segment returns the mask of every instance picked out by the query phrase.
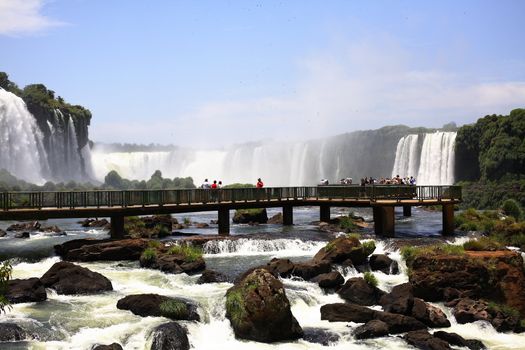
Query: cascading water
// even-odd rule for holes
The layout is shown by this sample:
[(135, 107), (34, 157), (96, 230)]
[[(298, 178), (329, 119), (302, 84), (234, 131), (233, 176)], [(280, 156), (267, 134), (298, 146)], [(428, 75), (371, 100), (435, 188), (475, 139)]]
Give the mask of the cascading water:
[(418, 145), (419, 135), (409, 135), (402, 137), (399, 141), (396, 149), (396, 153), (393, 170), (392, 171), (392, 177), (396, 177), (398, 175), (404, 178), (405, 177), (416, 176), (418, 171), (419, 161), (419, 152)]
[(43, 183), (50, 172), (47, 163), (47, 156), (43, 142), (43, 135), (38, 127), (34, 118), (29, 112), (23, 100), (10, 92), (0, 88), (0, 169), (5, 169), (17, 177), (35, 183)]

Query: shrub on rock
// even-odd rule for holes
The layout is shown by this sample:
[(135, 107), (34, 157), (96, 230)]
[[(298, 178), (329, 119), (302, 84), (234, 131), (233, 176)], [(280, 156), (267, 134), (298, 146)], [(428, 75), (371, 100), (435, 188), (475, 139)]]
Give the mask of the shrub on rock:
[(175, 320), (183, 320), (198, 321), (200, 318), (197, 312), (197, 306), (184, 299), (176, 298), (155, 294), (139, 294), (135, 295), (129, 295), (121, 299), (117, 303), (117, 309), (128, 310), (135, 314), (143, 317), (152, 316), (161, 316)]

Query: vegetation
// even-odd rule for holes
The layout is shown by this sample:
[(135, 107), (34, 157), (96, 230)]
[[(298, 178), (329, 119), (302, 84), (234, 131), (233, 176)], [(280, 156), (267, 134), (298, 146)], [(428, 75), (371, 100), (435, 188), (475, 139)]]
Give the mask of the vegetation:
[(223, 188), (228, 189), (245, 188), (254, 188), (255, 186), (254, 184), (244, 183), (246, 184), (240, 183), (232, 183), (234, 184), (230, 184), (223, 186)]
[(370, 241), (365, 241), (361, 243), (363, 247), (364, 251), (367, 256), (371, 255), (375, 250), (376, 249), (375, 242), (372, 240), (368, 240)]
[(143, 252), (140, 259), (145, 263), (151, 263), (155, 261), (157, 257), (157, 251), (155, 248), (149, 247), (150, 248), (146, 248)]
[(173, 319), (184, 319), (188, 317), (189, 311), (187, 305), (183, 302), (174, 299), (163, 301), (159, 306), (162, 316)]
[(338, 218), (340, 229), (345, 232), (349, 232), (358, 229), (358, 226), (357, 226), (352, 218), (348, 216), (342, 216)]
[(168, 250), (168, 254), (178, 255), (182, 255), (186, 261), (192, 262), (197, 260), (198, 259), (202, 258), (203, 253), (201, 248), (188, 245), (172, 245)]
[(417, 257), (422, 256), (428, 256), (444, 254), (447, 255), (461, 255), (465, 254), (465, 250), (463, 246), (446, 244), (436, 244), (438, 245), (424, 246), (419, 247), (409, 246), (405, 246), (401, 248), (401, 255), (406, 262), (407, 266), (411, 265)]
[(9, 260), (7, 260), (2, 262), (0, 266), (0, 315), (2, 312), (6, 313), (6, 308), (10, 308), (10, 304), (6, 296), (7, 289), (8, 287), (8, 283), (12, 273), (12, 267)]
[(484, 236), (477, 239), (467, 241), (463, 244), (464, 250), (477, 251), (492, 251), (505, 249), (505, 246), (501, 243), (493, 238)]
[(245, 308), (243, 296), (241, 288), (233, 288), (227, 291), (226, 298), (226, 310), (231, 322), (237, 325), (241, 324), (247, 313)]
[(507, 215), (511, 216), (516, 220), (520, 220), (524, 214), (520, 205), (516, 200), (512, 199), (508, 199), (503, 203), (502, 208), (503, 212)]
[(512, 307), (505, 304), (500, 304), (493, 302), (489, 302), (488, 305), (488, 310), (494, 313), (499, 313), (503, 314), (505, 318), (520, 318), (520, 314), (518, 310), (517, 310)]
[(482, 209), (497, 209), (506, 199), (514, 199), (523, 207), (525, 207), (525, 179), (515, 180), (510, 179), (504, 180), (503, 179), (498, 181), (490, 181), (482, 180), (473, 182), (467, 181), (458, 182), (458, 185), (462, 185), (462, 193), (463, 201), (460, 207), (464, 209), (471, 207)]
[(378, 281), (374, 274), (371, 272), (365, 272), (363, 276), (364, 279), (370, 286), (377, 287), (378, 283)]

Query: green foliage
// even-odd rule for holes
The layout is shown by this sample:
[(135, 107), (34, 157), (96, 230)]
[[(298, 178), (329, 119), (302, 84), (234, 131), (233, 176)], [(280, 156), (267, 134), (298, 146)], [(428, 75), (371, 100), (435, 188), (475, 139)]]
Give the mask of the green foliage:
[(159, 306), (162, 316), (173, 319), (187, 319), (189, 312), (187, 305), (183, 302), (174, 299), (163, 301)]
[(415, 260), (417, 253), (418, 250), (417, 247), (411, 246), (403, 246), (401, 249), (401, 255), (404, 260), (405, 260), (407, 265), (411, 265), (414, 260)]
[(436, 244), (436, 245), (416, 247), (412, 246), (405, 246), (401, 248), (401, 255), (406, 262), (407, 266), (410, 266), (416, 258), (420, 256), (445, 255), (461, 255), (465, 254), (465, 250), (463, 246), (447, 244)]
[(246, 316), (247, 312), (245, 308), (243, 294), (240, 288), (229, 289), (226, 295), (226, 311), (232, 323), (236, 325), (241, 324)]
[(371, 255), (375, 250), (376, 248), (375, 242), (371, 240), (369, 241), (362, 242), (362, 244), (364, 251), (367, 256)]
[(149, 248), (153, 248), (157, 249), (162, 247), (164, 245), (160, 242), (155, 240), (151, 240), (148, 242), (148, 246)]
[(202, 258), (203, 253), (201, 248), (187, 245), (173, 245), (168, 249), (168, 253), (170, 254), (177, 255), (181, 255), (183, 256), (185, 261), (193, 262), (200, 258)]
[(183, 220), (184, 225), (190, 225), (191, 223), (191, 219), (187, 217), (184, 217)]
[(169, 236), (172, 232), (171, 231), (166, 225), (158, 224), (152, 229), (156, 232), (158, 237), (161, 238)]
[(523, 212), (522, 209), (520, 205), (516, 200), (512, 199), (508, 199), (503, 202), (502, 209), (505, 214), (513, 217), (517, 220), (521, 220), (519, 219), (523, 216)]
[(254, 188), (255, 186), (254, 184), (244, 183), (246, 184), (240, 183), (232, 183), (234, 184), (229, 184), (222, 187), (225, 189), (229, 189), (246, 188)]
[(2, 312), (6, 313), (6, 308), (10, 308), (10, 304), (6, 296), (7, 289), (9, 280), (10, 280), (12, 272), (12, 267), (10, 262), (11, 261), (7, 260), (2, 262), (0, 266), (0, 315)]
[(326, 244), (326, 246), (324, 248), (325, 251), (328, 252), (329, 252), (335, 248), (335, 241), (336, 240), (332, 241)]
[(491, 181), (465, 182), (460, 182), (457, 184), (462, 186), (462, 191), (463, 201), (460, 208), (474, 207), (481, 209), (497, 209), (499, 204), (508, 199), (513, 199), (520, 203), (521, 207), (525, 207), (525, 179), (517, 180), (508, 179), (508, 180)]
[(492, 231), (494, 227), (499, 220), (498, 212), (494, 211), (477, 211), (473, 208), (469, 208), (455, 216), (455, 225), (459, 230), (464, 231), (477, 231), (488, 232)]
[(504, 245), (503, 245), (498, 241), (493, 238), (484, 236), (474, 240), (470, 240), (464, 243), (462, 247), (466, 250), (475, 251), (492, 251), (505, 249)]
[(489, 301), (488, 306), (489, 311), (496, 313), (500, 313), (504, 315), (505, 318), (519, 318), (520, 314), (518, 310), (517, 310), (512, 307), (505, 304), (499, 304), (494, 302), (490, 302)]
[(349, 239), (355, 240), (359, 240), (361, 238), (361, 234), (359, 233), (351, 233), (347, 234), (347, 236)]
[(378, 281), (374, 274), (371, 272), (365, 272), (363, 276), (364, 279), (370, 286), (377, 287), (378, 283)]
[(357, 229), (358, 227), (354, 222), (354, 220), (350, 217), (346, 216), (342, 216), (338, 218), (339, 222), (340, 229), (346, 232), (352, 231)]
[(155, 248), (149, 247), (144, 250), (141, 256), (141, 260), (147, 263), (151, 263), (155, 261), (157, 257), (157, 251)]

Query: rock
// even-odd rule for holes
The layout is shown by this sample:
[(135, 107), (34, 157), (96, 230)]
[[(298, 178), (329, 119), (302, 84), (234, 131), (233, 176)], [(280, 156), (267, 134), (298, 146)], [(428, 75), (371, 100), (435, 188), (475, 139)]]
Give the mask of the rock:
[(30, 233), (26, 231), (27, 232), (22, 232), (16, 233), (14, 237), (17, 238), (27, 239), (30, 238)]
[(379, 320), (371, 320), (365, 324), (356, 328), (354, 332), (355, 339), (366, 339), (384, 336), (388, 335), (389, 329), (388, 325), (384, 322)]
[(89, 218), (79, 222), (80, 223), (82, 227), (86, 227), (105, 228), (109, 228), (110, 226), (110, 222), (106, 219), (99, 219), (101, 220), (95, 219), (89, 219)]
[(58, 294), (70, 295), (77, 294), (91, 294), (100, 292), (113, 290), (110, 280), (99, 273), (95, 272), (83, 267), (67, 262), (63, 261), (54, 264), (40, 279), (43, 284), (46, 287), (55, 289)]
[(455, 333), (450, 333), (442, 331), (437, 331), (433, 333), (433, 336), (443, 340), (452, 345), (462, 347), (466, 347), (472, 350), (482, 350), (486, 348), (482, 342), (478, 340), (472, 339), (465, 339), (459, 335)]
[(410, 315), (414, 303), (413, 290), (411, 283), (402, 283), (404, 284), (397, 285), (393, 287), (390, 293), (386, 294), (380, 298), (379, 303), (383, 308), (384, 311), (393, 313), (397, 313), (406, 315)]
[(378, 304), (379, 300), (384, 294), (384, 292), (377, 288), (369, 284), (361, 277), (355, 277), (349, 279), (337, 292), (342, 298), (351, 303), (369, 306)]
[(96, 345), (96, 346), (91, 349), (93, 350), (123, 350), (122, 346), (120, 344), (116, 343), (113, 343), (109, 345)]
[(23, 340), (28, 337), (27, 336), (26, 332), (19, 326), (17, 324), (11, 323), (7, 323), (1, 322), (0, 325), (0, 341), (3, 342), (8, 342), (19, 341)]
[(47, 295), (44, 286), (41, 281), (37, 278), (32, 278), (28, 279), (17, 279), (9, 280), (6, 295), (5, 295), (9, 302), (13, 304), (19, 303), (32, 302), (38, 302), (43, 301), (47, 299)]
[(200, 318), (197, 312), (197, 306), (189, 301), (180, 298), (176, 298), (155, 294), (139, 294), (135, 295), (129, 295), (117, 301), (117, 308), (123, 310), (128, 310), (135, 314), (143, 317), (152, 316), (161, 316), (176, 320), (182, 320), (199, 321)]
[(331, 268), (331, 264), (326, 261), (306, 261), (308, 262), (295, 263), (291, 275), (303, 278), (304, 280), (308, 280), (320, 274), (330, 272)]
[(372, 271), (380, 271), (386, 274), (398, 274), (399, 272), (398, 265), (396, 261), (391, 259), (387, 255), (383, 254), (374, 254), (370, 256), (369, 261), (370, 267)]
[(419, 349), (426, 350), (447, 350), (451, 348), (447, 342), (439, 338), (435, 337), (425, 330), (419, 330), (415, 331), (411, 331), (404, 335), (403, 338), (408, 343), (413, 346)]
[(270, 273), (263, 269), (257, 269), (248, 275), (239, 283), (228, 290), (226, 296), (226, 316), (230, 321), (236, 337), (266, 343), (288, 340), (294, 340), (303, 337), (303, 331), (291, 311), (290, 304), (282, 283)]
[(165, 251), (163, 252), (158, 252), (156, 257), (152, 260), (146, 260), (142, 257), (140, 261), (141, 266), (153, 269), (157, 269), (167, 273), (171, 273), (176, 274), (181, 273), (194, 274), (204, 270), (206, 266), (203, 258), (199, 257), (194, 260), (188, 260), (188, 258), (181, 254), (171, 254)]
[(17, 223), (10, 225), (7, 229), (7, 231), (37, 231), (40, 229), (41, 225), (38, 221), (34, 221), (30, 222), (22, 223)]
[(5, 231), (1, 229), (0, 230), (0, 238), (3, 237), (5, 237), (7, 235), (6, 231)]
[(421, 299), (417, 298), (414, 298), (411, 316), (422, 322), (431, 328), (436, 328), (449, 327), (452, 325), (442, 310), (425, 302)]
[(161, 325), (155, 328), (153, 335), (153, 340), (151, 350), (189, 350), (190, 348), (189, 342), (187, 334), (187, 330), (176, 322), (170, 322)]
[(303, 339), (308, 342), (313, 343), (320, 344), (324, 346), (329, 346), (334, 344), (338, 342), (340, 338), (339, 335), (328, 330), (319, 328), (304, 328), (303, 331), (304, 332)]
[(408, 276), (414, 288), (414, 295), (428, 301), (438, 301), (445, 300), (445, 290), (452, 287), (458, 290), (461, 296), (476, 299), (485, 298), (511, 307), (519, 311), (522, 318), (525, 318), (525, 273), (523, 265), (523, 260), (520, 254), (512, 251), (467, 251), (461, 255), (449, 255), (445, 254), (423, 255), (416, 257), (411, 266), (412, 273)]
[[(125, 239), (121, 240), (113, 240), (100, 242), (92, 242), (90, 239), (88, 244), (83, 244), (78, 247), (73, 243), (66, 247), (67, 242), (61, 245), (59, 249), (64, 260), (73, 261), (108, 261), (131, 260), (139, 260), (141, 254), (148, 247), (148, 240), (144, 239)], [(55, 246), (55, 250), (57, 250), (57, 246)]]
[(257, 209), (240, 209), (236, 210), (234, 216), (232, 220), (235, 223), (239, 224), (258, 223), (267, 223), (268, 219), (267, 212), (265, 208), (261, 208)]
[(324, 247), (320, 249), (318, 253), (314, 256), (313, 261), (317, 262), (322, 261), (327, 261), (331, 263), (340, 263), (348, 259), (352, 261), (353, 265), (358, 265), (366, 262), (368, 256), (360, 242), (357, 238), (349, 236), (341, 236), (330, 242)]
[(54, 245), (54, 249), (56, 254), (62, 258), (66, 256), (69, 251), (80, 248), (85, 245), (90, 245), (103, 243), (113, 241), (110, 239), (105, 239), (101, 240), (91, 238), (87, 239), (80, 239), (68, 241), (58, 245)]
[(205, 228), (209, 227), (209, 224), (205, 223), (196, 223), (194, 224), (195, 228)]
[(65, 232), (55, 225), (51, 225), (53, 226), (42, 226), (39, 231), (46, 233), (65, 234)]
[(290, 277), (295, 267), (294, 263), (288, 259), (284, 259), (274, 258), (263, 267), (263, 268), (270, 272), (270, 273), (276, 277), (280, 276), (285, 278)]
[(445, 305), (453, 307), (453, 312), (452, 312), (458, 323), (463, 324), (481, 320), (489, 322), (493, 325), (495, 329), (501, 332), (514, 330), (521, 331), (520, 316), (518, 312), (507, 312), (498, 306), (492, 306), (488, 302), (481, 300), (474, 300), (467, 298), (463, 298), (448, 303)]
[(321, 306), (321, 319), (330, 321), (331, 322), (348, 322), (365, 323), (372, 320), (379, 320), (385, 322), (389, 328), (389, 333), (401, 333), (413, 330), (426, 329), (426, 326), (421, 322), (412, 317), (403, 315), (374, 310), (367, 307), (354, 304), (342, 303), (338, 303), (334, 304), (329, 304)]
[(278, 213), (268, 219), (267, 223), (270, 224), (283, 224), (283, 217), (282, 213)]
[(228, 278), (223, 274), (222, 273), (211, 270), (204, 270), (199, 278), (196, 283), (199, 284), (211, 283), (215, 283), (228, 282)]
[(159, 225), (165, 227), (171, 232), (173, 223), (178, 224), (177, 220), (172, 218), (170, 214), (167, 214), (163, 215), (157, 215), (142, 217), (140, 217), (140, 219), (144, 224), (147, 229), (152, 229)]
[(315, 283), (318, 283), (321, 288), (335, 288), (341, 286), (344, 282), (345, 281), (343, 276), (337, 271), (333, 271), (327, 273), (321, 274), (313, 278), (311, 281)]

